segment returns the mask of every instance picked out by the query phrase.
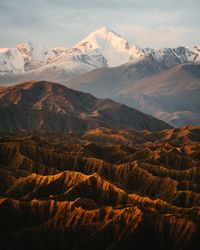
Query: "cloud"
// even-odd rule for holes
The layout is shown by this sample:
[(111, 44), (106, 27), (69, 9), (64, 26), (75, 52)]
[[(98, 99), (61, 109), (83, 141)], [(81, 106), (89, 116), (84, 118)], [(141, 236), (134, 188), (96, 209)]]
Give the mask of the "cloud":
[(55, 45), (70, 46), (79, 41), (85, 36), (96, 29), (102, 26), (107, 26), (131, 40), (141, 45), (148, 45), (152, 47), (165, 46), (174, 46), (181, 42), (187, 45), (200, 44), (199, 33), (199, 23), (200, 19), (199, 12), (200, 2), (196, 0), (191, 1), (187, 0), (139, 0), (108, 0), (50, 0), (7, 0), (5, 1), (0, 1), (0, 33), (1, 35), (0, 46), (13, 46), (18, 43), (29, 40), (36, 42), (48, 43), (53, 46)]

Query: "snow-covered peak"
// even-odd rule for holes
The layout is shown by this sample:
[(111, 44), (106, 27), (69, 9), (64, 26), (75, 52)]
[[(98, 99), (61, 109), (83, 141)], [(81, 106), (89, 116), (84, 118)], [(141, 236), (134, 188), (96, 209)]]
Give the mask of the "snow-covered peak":
[(20, 52), (24, 58), (25, 63), (24, 68), (25, 66), (25, 70), (28, 70), (39, 67), (40, 66), (45, 63), (51, 58), (55, 56), (55, 54), (52, 50), (52, 49), (47, 47), (47, 46), (40, 44), (35, 44), (31, 42), (25, 42), (27, 43), (17, 45), (17, 48)]
[(76, 45), (75, 46), (75, 47), (80, 49), (86, 51), (97, 49), (109, 49), (113, 47), (114, 48), (118, 51), (120, 52), (125, 51), (129, 49), (128, 41), (118, 34), (110, 29), (106, 27), (104, 27), (97, 30), (89, 35), (79, 43)]
[(49, 64), (56, 63), (62, 63), (71, 61), (72, 63), (74, 62), (78, 62), (90, 65), (94, 67), (95, 68), (107, 67), (107, 61), (105, 57), (102, 54), (95, 50), (85, 53), (87, 52), (81, 52), (80, 50), (74, 49), (66, 49), (66, 50), (63, 48), (55, 48), (54, 50), (57, 56), (49, 60)]
[(24, 72), (24, 61), (23, 57), (17, 48), (1, 48), (0, 51), (0, 75), (9, 74), (19, 74)]
[(130, 56), (129, 49), (129, 45), (127, 40), (115, 32), (110, 29), (106, 27), (103, 27), (93, 32), (80, 42), (73, 47), (76, 48), (83, 52), (87, 52), (91, 51), (96, 50), (101, 53), (106, 57), (109, 66), (116, 66), (121, 64), (127, 62)]
[(142, 48), (134, 44), (130, 49), (130, 60), (132, 61), (136, 60), (140, 60), (146, 56), (146, 55), (154, 53), (154, 50), (150, 48)]
[(157, 62), (160, 63), (164, 64), (167, 68), (170, 68), (178, 64), (193, 63), (197, 62), (196, 59), (196, 55), (193, 50), (195, 49), (190, 49), (186, 47), (180, 46), (179, 47), (173, 48), (164, 48), (156, 50), (155, 49), (152, 55)]

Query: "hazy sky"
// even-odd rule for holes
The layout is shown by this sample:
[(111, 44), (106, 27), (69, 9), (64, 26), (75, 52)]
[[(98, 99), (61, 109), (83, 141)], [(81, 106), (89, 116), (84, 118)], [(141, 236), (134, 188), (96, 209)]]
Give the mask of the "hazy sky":
[(187, 46), (200, 45), (200, 0), (104, 0), (0, 0), (0, 47), (4, 47), (15, 46), (16, 44), (28, 41), (37, 42), (54, 46), (64, 46), (69, 47), (83, 39), (87, 35), (93, 31), (103, 26), (107, 26), (128, 39), (132, 43), (142, 46), (159, 47), (183, 45)]

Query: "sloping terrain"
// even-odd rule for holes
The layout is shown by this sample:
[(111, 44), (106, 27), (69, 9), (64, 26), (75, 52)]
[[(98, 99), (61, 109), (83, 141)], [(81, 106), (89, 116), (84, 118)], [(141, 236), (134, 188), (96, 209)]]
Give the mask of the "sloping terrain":
[(107, 98), (111, 98), (124, 104), (137, 109), (161, 119), (174, 126), (183, 126), (188, 124), (199, 125), (200, 123), (200, 97), (200, 64), (189, 64), (179, 65), (167, 70), (160, 69), (159, 63), (151, 62), (150, 57), (142, 61), (132, 64), (125, 64), (121, 66), (113, 68), (98, 69), (88, 73), (73, 78), (65, 83), (69, 86), (79, 90), (88, 92), (100, 97)]
[(157, 132), (125, 130), (118, 130), (99, 128), (82, 133), (65, 133), (29, 132), (23, 131), (16, 133), (0, 132), (0, 249), (6, 249), (134, 249), (195, 250), (199, 248), (200, 217), (200, 128), (191, 126), (178, 129), (173, 129)]
[(2, 130), (15, 131), (20, 129), (37, 130), (69, 132), (81, 132), (98, 127), (117, 128), (119, 129), (130, 128), (138, 130), (143, 130), (145, 129), (153, 131), (163, 130), (170, 127), (168, 124), (153, 117), (136, 110), (115, 102), (109, 99), (99, 99), (89, 94), (73, 90), (61, 85), (54, 83), (42, 81), (38, 82), (28, 82), (0, 89), (0, 129)]
[(187, 64), (185, 65), (178, 66), (169, 70), (148, 78), (141, 80), (129, 85), (128, 87), (120, 92), (116, 100), (121, 101), (124, 103), (129, 102), (132, 98), (132, 102), (136, 105), (130, 105), (139, 109), (160, 119), (162, 119), (174, 126), (182, 126), (187, 124), (200, 125), (200, 79), (200, 65)]

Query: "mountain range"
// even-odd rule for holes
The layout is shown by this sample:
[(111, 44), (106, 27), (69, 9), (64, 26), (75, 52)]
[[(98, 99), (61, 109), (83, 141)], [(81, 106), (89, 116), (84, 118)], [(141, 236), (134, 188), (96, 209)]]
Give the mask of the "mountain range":
[(18, 45), (14, 48), (0, 48), (0, 76), (9, 75), (17, 75), (29, 73), (36, 74), (35, 70), (37, 69), (40, 73), (53, 68), (65, 71), (66, 75), (69, 74), (69, 76), (75, 74), (76, 69), (81, 73), (84, 71), (89, 71), (95, 68), (120, 66), (119, 65), (129, 62), (133, 63), (139, 61), (140, 61), (149, 56), (159, 63), (161, 68), (163, 67), (170, 68), (174, 65), (188, 63), (196, 63), (200, 62), (200, 47), (195, 47), (190, 49), (185, 47), (155, 49), (149, 48), (141, 48), (135, 44), (130, 45), (128, 41), (117, 33), (106, 27), (103, 27), (90, 34), (80, 42), (76, 44), (71, 48), (66, 48), (60, 47), (50, 48), (47, 46), (39, 44), (34, 44), (30, 42)]
[(32, 131), (34, 130), (69, 132), (81, 132), (100, 127), (123, 129), (131, 129), (157, 131), (169, 128), (171, 127), (166, 123), (153, 117), (119, 103), (117, 103), (109, 99), (99, 99), (89, 94), (67, 88), (66, 86), (49, 82), (42, 81), (38, 82), (28, 82), (0, 89), (0, 130), (15, 131), (23, 129)]
[(18, 45), (13, 49), (5, 48), (0, 49), (0, 220), (0, 249), (5, 250), (56, 250), (76, 249), (149, 250), (199, 250), (200, 239), (200, 126), (194, 126), (200, 123), (200, 47), (188, 48), (183, 47), (158, 49), (142, 48), (136, 45), (130, 45), (127, 40), (108, 28), (102, 27), (69, 49), (59, 47), (53, 48), (29, 43)]
[(3, 85), (32, 80), (37, 81), (43, 80), (57, 82), (78, 90), (88, 92), (100, 98), (110, 98), (136, 109), (154, 116), (165, 121), (173, 126), (183, 126), (189, 124), (200, 125), (199, 97), (200, 85), (199, 62), (200, 64), (200, 47), (187, 48), (182, 46), (175, 48), (164, 48), (158, 49), (146, 48), (142, 48), (136, 45), (132, 45), (124, 38), (107, 27), (103, 27), (92, 33), (71, 48), (64, 48), (60, 47), (50, 48), (40, 45), (35, 45), (29, 42), (24, 44), (17, 45), (16, 48), (4, 48), (0, 49), (0, 81)]

